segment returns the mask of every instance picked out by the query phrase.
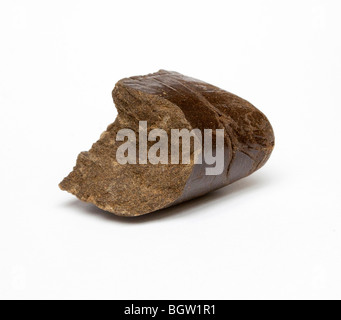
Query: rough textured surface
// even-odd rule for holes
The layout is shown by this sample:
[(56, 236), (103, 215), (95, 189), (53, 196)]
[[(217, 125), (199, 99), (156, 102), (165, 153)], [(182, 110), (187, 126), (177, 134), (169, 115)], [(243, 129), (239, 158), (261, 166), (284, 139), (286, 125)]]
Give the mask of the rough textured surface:
[[(71, 174), (60, 183), (60, 188), (73, 194), (81, 200), (92, 203), (100, 208), (120, 216), (139, 216), (186, 201), (227, 185), (249, 175), (263, 166), (269, 158), (274, 146), (274, 135), (271, 125), (263, 113), (246, 101), (232, 94), (201, 81), (184, 76), (178, 73), (161, 70), (153, 74), (124, 79), (118, 82), (113, 91), (113, 98), (118, 111), (118, 116), (116, 120), (93, 146), (89, 152), (83, 152), (79, 155), (76, 166)], [(189, 165), (161, 165), (120, 165), (116, 160), (116, 150), (122, 142), (116, 142), (116, 134), (120, 129), (129, 128), (138, 133), (139, 121), (148, 121), (148, 131), (156, 128), (165, 129), (170, 136), (170, 129), (225, 129), (225, 168), (223, 174), (216, 176), (205, 176), (205, 165), (194, 164), (193, 159)]]

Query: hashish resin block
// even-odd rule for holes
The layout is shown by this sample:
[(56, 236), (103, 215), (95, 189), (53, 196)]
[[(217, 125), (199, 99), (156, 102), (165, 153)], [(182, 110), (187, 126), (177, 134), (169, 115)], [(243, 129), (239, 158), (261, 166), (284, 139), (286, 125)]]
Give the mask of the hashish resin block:
[[(117, 215), (129, 217), (142, 215), (160, 210), (200, 196), (230, 184), (251, 174), (262, 167), (268, 160), (274, 147), (274, 135), (272, 127), (265, 115), (247, 101), (212, 85), (177, 73), (162, 70), (157, 73), (123, 79), (117, 83), (113, 91), (113, 98), (119, 114), (115, 120), (102, 135), (99, 141), (95, 143), (90, 151), (81, 153), (78, 158), (76, 168), (60, 183), (60, 188), (71, 193), (83, 201), (91, 203), (102, 209)], [(194, 137), (201, 138), (200, 152), (191, 144), (189, 161), (184, 161), (172, 162), (174, 146), (178, 146), (180, 151), (184, 143), (184, 137), (176, 142), (166, 138), (166, 156), (161, 149), (154, 153), (159, 161), (149, 161), (144, 157), (162, 137), (147, 138), (154, 129), (159, 129), (170, 137), (175, 129), (181, 132), (192, 132)], [(211, 129), (211, 155), (208, 160), (222, 155), (221, 170), (208, 174), (208, 168), (212, 166), (212, 161), (207, 161), (205, 143), (209, 140), (205, 135)], [(130, 159), (127, 163), (118, 162), (117, 153), (123, 154), (119, 148), (129, 140), (130, 145), (136, 141), (136, 150), (127, 149)], [(117, 138), (122, 130), (136, 134), (135, 138), (128, 135), (126, 140)], [(219, 143), (217, 131), (223, 142)]]

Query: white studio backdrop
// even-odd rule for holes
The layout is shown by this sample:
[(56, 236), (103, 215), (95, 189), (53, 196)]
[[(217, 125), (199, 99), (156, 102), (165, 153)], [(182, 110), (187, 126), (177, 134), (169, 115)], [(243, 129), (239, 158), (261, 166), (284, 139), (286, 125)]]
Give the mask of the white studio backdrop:
[[(276, 1), (245, 0), (231, 1), (38, 1), (0, 0), (0, 106), (1, 162), (2, 168), (0, 190), (2, 204), (0, 215), (0, 299), (340, 299), (341, 274), (340, 137), (341, 1), (296, 0)], [(268, 164), (252, 176), (200, 199), (138, 219), (126, 220), (107, 214), (60, 191), (57, 184), (71, 171), (79, 152), (88, 150), (117, 115), (111, 96), (115, 83), (123, 77), (151, 73), (160, 69), (173, 70), (211, 83), (247, 99), (265, 113), (273, 125), (276, 137), (276, 147)]]

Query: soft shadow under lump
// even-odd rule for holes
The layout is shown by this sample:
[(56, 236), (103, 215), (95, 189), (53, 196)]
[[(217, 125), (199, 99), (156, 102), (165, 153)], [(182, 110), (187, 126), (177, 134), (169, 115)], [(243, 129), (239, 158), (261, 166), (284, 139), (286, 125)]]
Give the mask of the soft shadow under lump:
[(86, 203), (79, 200), (75, 199), (64, 204), (63, 206), (66, 207), (75, 209), (75, 211), (93, 215), (102, 218), (117, 222), (131, 224), (151, 222), (156, 220), (173, 218), (193, 214), (197, 214), (203, 211), (202, 209), (213, 205), (213, 203), (227, 201), (234, 197), (243, 197), (247, 193), (252, 191), (252, 189), (260, 188), (268, 183), (268, 180), (260, 177), (255, 177), (251, 176), (228, 186), (187, 202), (165, 209), (154, 212), (143, 216), (127, 218), (128, 217), (120, 217), (100, 209), (90, 203)]

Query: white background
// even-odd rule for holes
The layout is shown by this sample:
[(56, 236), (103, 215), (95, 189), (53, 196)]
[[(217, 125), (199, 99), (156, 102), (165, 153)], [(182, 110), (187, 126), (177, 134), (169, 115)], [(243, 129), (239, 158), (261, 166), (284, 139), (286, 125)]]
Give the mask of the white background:
[[(311, 0), (303, 1), (225, 1), (30, 1), (0, 0), (0, 116), (1, 151), (0, 268), (0, 298), (5, 299), (341, 299), (340, 115), (341, 49), (340, 1)], [(80, 151), (88, 150), (117, 115), (110, 93), (117, 81), (124, 77), (154, 72), (162, 68), (175, 71), (207, 81), (247, 99), (263, 111), (273, 124), (276, 136), (276, 149), (265, 167), (250, 177), (198, 200), (141, 218), (128, 220), (110, 215), (59, 190), (58, 184), (71, 170)]]

